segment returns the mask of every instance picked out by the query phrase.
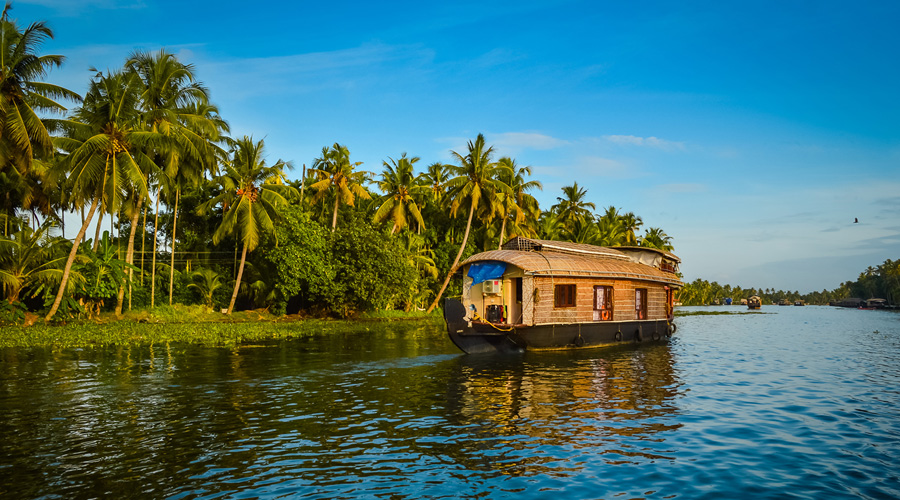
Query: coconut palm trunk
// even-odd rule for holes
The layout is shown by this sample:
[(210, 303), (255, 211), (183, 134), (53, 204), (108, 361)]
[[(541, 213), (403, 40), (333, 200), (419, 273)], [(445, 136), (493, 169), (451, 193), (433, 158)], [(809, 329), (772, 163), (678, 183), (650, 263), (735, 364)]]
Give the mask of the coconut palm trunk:
[(340, 199), (340, 193), (336, 193), (336, 198), (334, 208), (332, 227), (332, 231), (333, 233), (336, 229), (336, 225), (337, 221), (338, 211)]
[[(138, 195), (137, 202), (134, 208), (131, 218), (131, 228), (128, 243), (126, 249), (126, 263), (133, 266), (134, 246), (134, 240), (136, 235), (137, 223), (140, 217), (141, 212), (139, 208), (143, 202), (142, 196)], [(133, 270), (129, 267), (128, 272), (127, 284), (124, 279), (118, 290), (115, 313), (119, 318), (122, 314), (124, 300), (125, 286), (128, 285), (130, 291), (133, 274)]]
[(243, 246), (242, 254), (235, 285), (228, 309), (226, 314), (230, 315), (233, 310), (239, 290), (242, 278), (242, 275), (245, 263), (248, 247), (246, 241)]
[(153, 241), (153, 252), (151, 264), (151, 309), (155, 307), (155, 278), (156, 268), (157, 244), (158, 221), (159, 217), (159, 205), (160, 189), (157, 190), (154, 224)]
[(176, 198), (173, 213), (173, 226), (171, 240), (171, 249), (170, 272), (169, 295), (169, 305), (172, 306), (173, 291), (174, 275), (175, 253), (175, 238), (177, 226), (177, 216), (180, 197), (180, 188), (176, 190)]
[(466, 246), (470, 230), (475, 207), (475, 203), (472, 203), (468, 217), (467, 224), (462, 243), (454, 261), (442, 286), (433, 303), (429, 307), (426, 312), (426, 314), (430, 314), (437, 305), (448, 285), (452, 277), (456, 271), (460, 260)]
[(100, 202), (100, 197), (98, 194), (93, 200), (90, 208), (85, 220), (74, 241), (65, 265), (57, 294), (53, 304), (50, 310), (45, 318), (45, 322), (49, 322), (55, 314), (59, 307), (66, 289), (67, 282), (70, 274), (72, 265), (78, 252), (78, 248), (87, 230), (93, 216)]
[(507, 220), (507, 216), (504, 216), (502, 220), (500, 236), (499, 239), (498, 250), (501, 250), (504, 241), (505, 235), (505, 228)]

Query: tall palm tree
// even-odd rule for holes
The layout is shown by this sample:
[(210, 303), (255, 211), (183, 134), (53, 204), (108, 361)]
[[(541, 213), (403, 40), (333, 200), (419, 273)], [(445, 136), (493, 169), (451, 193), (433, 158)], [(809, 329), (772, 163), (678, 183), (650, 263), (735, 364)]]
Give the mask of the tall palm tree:
[(296, 189), (286, 183), (284, 170), (293, 168), (290, 163), (279, 160), (271, 166), (266, 165), (264, 151), (264, 140), (256, 142), (251, 137), (245, 136), (243, 138), (232, 142), (231, 161), (224, 165), (224, 173), (215, 179), (222, 189), (222, 193), (200, 206), (198, 210), (202, 215), (221, 203), (223, 211), (222, 222), (213, 235), (213, 242), (217, 244), (228, 236), (236, 233), (242, 248), (240, 264), (232, 296), (226, 314), (232, 313), (241, 282), (247, 253), (255, 249), (260, 240), (262, 233), (273, 233), (275, 228), (273, 221), (288, 204), (290, 198), (299, 195)]
[[(498, 166), (502, 168), (499, 174), (499, 179), (511, 189), (509, 195), (500, 193), (500, 202), (502, 221), (498, 248), (502, 246), (505, 238), (507, 221), (512, 218), (517, 234), (522, 231), (521, 225), (530, 218), (535, 225), (540, 214), (538, 201), (528, 192), (534, 189), (542, 190), (542, 184), (538, 181), (525, 181), (526, 177), (531, 175), (531, 166), (519, 167), (514, 159), (505, 156), (498, 161)], [(534, 228), (530, 229), (529, 233), (534, 233)]]
[(90, 200), (90, 207), (84, 222), (73, 243), (72, 249), (66, 262), (56, 298), (45, 319), (49, 321), (55, 314), (62, 299), (74, 259), (81, 241), (97, 209), (112, 214), (117, 212), (130, 188), (145, 197), (147, 193), (147, 183), (144, 172), (154, 169), (152, 159), (146, 152), (161, 144), (161, 135), (152, 131), (141, 130), (137, 107), (141, 83), (133, 73), (116, 72), (98, 75), (92, 82), (82, 106), (76, 110), (72, 119), (56, 121), (56, 126), (67, 134), (54, 139), (55, 146), (69, 155), (59, 165), (67, 170), (66, 189), (81, 200)]
[(341, 202), (354, 207), (356, 198), (367, 199), (372, 198), (362, 185), (367, 181), (368, 172), (354, 170), (362, 164), (362, 162), (351, 163), (349, 150), (346, 146), (336, 143), (330, 148), (323, 148), (321, 157), (314, 160), (314, 166), (310, 171), (318, 180), (309, 187), (315, 192), (314, 201), (322, 200), (332, 190), (335, 197), (332, 224), (332, 232), (336, 229), (338, 209)]
[(53, 152), (51, 136), (45, 124), (38, 116), (38, 112), (62, 113), (67, 110), (57, 99), (82, 100), (78, 94), (59, 86), (40, 81), (55, 67), (59, 67), (65, 59), (60, 55), (38, 55), (36, 51), (45, 40), (53, 38), (52, 30), (43, 22), (36, 22), (21, 30), (14, 20), (9, 19), (10, 3), (6, 3), (0, 18), (0, 194), (0, 206), (9, 215), (13, 215), (17, 208), (30, 208), (27, 197), (41, 196), (40, 192), (44, 172), (34, 169), (34, 160), (50, 156)]
[(577, 182), (574, 182), (572, 186), (564, 186), (562, 189), (564, 196), (556, 198), (559, 202), (550, 209), (558, 215), (557, 222), (567, 229), (571, 228), (575, 220), (587, 218), (596, 208), (594, 203), (586, 201), (587, 189), (578, 186)]
[[(155, 158), (165, 177), (161, 182), (170, 204), (173, 218), (169, 292), (169, 304), (172, 304), (178, 207), (182, 190), (187, 185), (196, 185), (204, 176), (206, 172), (214, 172), (216, 167), (216, 157), (223, 152), (214, 145), (229, 127), (218, 115), (218, 110), (208, 103), (208, 90), (195, 78), (193, 65), (181, 63), (173, 54), (161, 50), (156, 53), (138, 51), (132, 54), (125, 66), (140, 76), (143, 87), (140, 101), (144, 121), (151, 129), (163, 135), (170, 146)], [(117, 311), (121, 311), (121, 298), (117, 303)], [(133, 250), (133, 239), (129, 244)]]
[(420, 227), (424, 227), (424, 221), (416, 202), (415, 195), (422, 191), (423, 187), (417, 184), (417, 177), (414, 172), (414, 164), (419, 161), (419, 157), (408, 158), (404, 152), (398, 160), (389, 157), (390, 162), (382, 162), (385, 168), (378, 183), (378, 187), (384, 194), (381, 198), (382, 203), (374, 214), (373, 221), (378, 224), (389, 218), (393, 222), (391, 234), (404, 228), (408, 223), (409, 215), (413, 217)]
[(492, 161), (493, 147), (486, 147), (483, 134), (478, 134), (476, 140), (468, 142), (468, 151), (466, 156), (451, 150), (451, 155), (459, 165), (450, 165), (450, 172), (456, 175), (447, 182), (448, 194), (451, 200), (451, 216), (455, 216), (461, 206), (468, 205), (469, 210), (466, 228), (460, 248), (439, 292), (427, 310), (428, 314), (435, 308), (456, 270), (467, 243), (471, 228), (473, 216), (477, 210), (493, 211), (499, 201), (498, 193), (511, 194), (509, 187), (498, 179), (498, 175), (506, 167), (499, 167)]

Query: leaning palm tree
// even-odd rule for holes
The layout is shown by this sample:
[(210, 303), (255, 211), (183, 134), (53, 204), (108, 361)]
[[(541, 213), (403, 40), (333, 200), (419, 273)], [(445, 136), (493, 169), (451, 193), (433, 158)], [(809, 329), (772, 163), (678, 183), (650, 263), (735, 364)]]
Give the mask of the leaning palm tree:
[(498, 166), (503, 167), (500, 172), (500, 180), (510, 188), (510, 194), (501, 194), (501, 211), (502, 221), (498, 248), (502, 247), (505, 237), (507, 220), (511, 217), (518, 233), (522, 231), (521, 225), (530, 217), (535, 223), (540, 212), (537, 200), (528, 192), (534, 189), (542, 189), (542, 184), (538, 181), (526, 181), (525, 177), (531, 175), (531, 166), (519, 167), (514, 159), (503, 157), (498, 162)]
[(493, 213), (499, 201), (498, 194), (503, 193), (508, 195), (511, 193), (509, 187), (497, 178), (499, 174), (506, 167), (499, 167), (492, 161), (493, 147), (486, 147), (483, 134), (479, 134), (475, 141), (468, 141), (468, 151), (466, 156), (451, 150), (451, 155), (459, 164), (450, 166), (450, 171), (456, 175), (447, 182), (448, 194), (451, 200), (450, 213), (453, 217), (464, 204), (469, 206), (466, 229), (460, 248), (439, 292), (427, 310), (428, 314), (435, 308), (448, 285), (451, 278), (456, 271), (461, 257), (467, 244), (474, 214), (478, 210)]
[(332, 231), (336, 230), (338, 209), (341, 202), (354, 207), (356, 198), (367, 199), (372, 198), (363, 186), (368, 176), (368, 172), (354, 170), (363, 163), (361, 162), (350, 163), (350, 153), (346, 146), (336, 143), (330, 148), (323, 148), (321, 157), (314, 160), (314, 165), (310, 172), (316, 176), (317, 181), (309, 186), (315, 193), (313, 201), (323, 200), (329, 192), (333, 192), (335, 198), (332, 223)]
[(65, 59), (60, 55), (38, 55), (37, 50), (43, 42), (54, 37), (51, 29), (43, 22), (36, 22), (23, 29), (19, 28), (14, 20), (9, 19), (10, 3), (6, 3), (0, 18), (0, 191), (2, 195), (2, 207), (8, 215), (13, 215), (16, 209), (23, 207), (23, 197), (36, 195), (35, 190), (43, 186), (42, 179), (34, 180), (34, 159), (50, 156), (53, 152), (52, 140), (44, 122), (39, 118), (38, 113), (61, 113), (67, 110), (57, 99), (68, 99), (78, 102), (81, 98), (78, 94), (59, 86), (40, 81), (54, 67), (59, 67)]
[(385, 168), (378, 183), (378, 187), (384, 194), (381, 198), (381, 204), (374, 214), (373, 221), (377, 224), (387, 219), (392, 220), (391, 234), (406, 227), (410, 216), (417, 222), (420, 228), (425, 225), (414, 195), (423, 191), (423, 186), (417, 184), (418, 177), (414, 172), (414, 164), (419, 161), (419, 157), (408, 158), (403, 152), (398, 160), (389, 157), (390, 162), (383, 162)]
[(145, 172), (153, 169), (153, 161), (146, 152), (162, 144), (160, 134), (139, 129), (140, 124), (137, 108), (140, 84), (135, 74), (118, 72), (99, 76), (93, 81), (81, 107), (76, 110), (72, 119), (55, 121), (55, 126), (67, 134), (54, 139), (55, 147), (69, 154), (59, 165), (66, 170), (65, 188), (80, 200), (90, 200), (89, 211), (75, 239), (64, 269), (59, 289), (45, 321), (49, 321), (57, 311), (65, 291), (71, 267), (88, 226), (97, 210), (112, 214), (117, 213), (128, 191), (132, 190), (145, 197), (147, 193)]
[(231, 314), (240, 288), (247, 253), (255, 249), (263, 233), (273, 233), (275, 229), (273, 221), (278, 217), (279, 211), (287, 207), (290, 198), (298, 196), (297, 190), (286, 183), (284, 170), (293, 168), (290, 163), (279, 160), (273, 165), (267, 167), (264, 157), (264, 140), (256, 142), (250, 137), (246, 136), (241, 139), (232, 141), (231, 160), (224, 165), (224, 173), (214, 179), (223, 190), (220, 194), (199, 207), (198, 212), (202, 215), (221, 204), (223, 212), (222, 222), (213, 235), (213, 242), (217, 244), (226, 237), (235, 233), (242, 247), (241, 258), (234, 289), (226, 314)]

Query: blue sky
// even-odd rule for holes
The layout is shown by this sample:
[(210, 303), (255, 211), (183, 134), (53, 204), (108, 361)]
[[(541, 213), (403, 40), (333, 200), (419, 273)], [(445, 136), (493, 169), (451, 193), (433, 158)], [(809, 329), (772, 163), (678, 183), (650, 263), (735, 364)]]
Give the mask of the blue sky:
[(308, 166), (324, 147), (340, 141), (366, 170), (380, 172), (382, 161), (405, 152), (422, 158), (420, 165), (450, 160), (450, 150), (464, 151), (466, 142), (482, 132), (500, 156), (513, 156), (520, 165), (530, 165), (545, 189), (536, 195), (544, 209), (555, 203), (562, 186), (578, 181), (599, 209), (611, 205), (641, 215), (646, 227), (661, 227), (672, 236), (686, 281), (701, 278), (734, 285), (808, 291), (834, 288), (869, 266), (900, 257), (900, 43), (900, 3), (890, 1), (668, 2), (526, 1), (504, 2), (207, 2), (83, 0), (24, 0), (15, 2), (12, 16), (21, 23), (47, 19), (56, 35), (43, 52), (66, 55), (67, 63), (48, 80), (84, 93), (92, 67), (118, 69), (132, 50), (166, 48), (194, 66), (235, 134), (265, 138), (271, 161), (280, 158)]

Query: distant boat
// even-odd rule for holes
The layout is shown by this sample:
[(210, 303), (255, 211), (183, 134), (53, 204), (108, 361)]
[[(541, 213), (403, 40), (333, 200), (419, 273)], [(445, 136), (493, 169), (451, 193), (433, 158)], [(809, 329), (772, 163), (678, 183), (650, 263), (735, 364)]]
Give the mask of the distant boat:
[(860, 304), (859, 309), (873, 310), (876, 309), (884, 309), (887, 305), (887, 300), (878, 298), (872, 298), (874, 299), (869, 299), (865, 301), (865, 305)]
[(787, 299), (781, 299), (778, 303), (777, 305), (782, 306), (788, 306), (792, 305), (791, 301), (790, 301)]
[(806, 305), (804, 301), (799, 299), (794, 302), (794, 306), (804, 306)]
[(750, 297), (747, 301), (748, 308), (752, 310), (753, 309), (760, 309), (761, 305), (761, 300), (759, 296), (754, 296)]
[(859, 298), (846, 298), (836, 302), (832, 304), (838, 307), (855, 308), (866, 307), (866, 300)]

